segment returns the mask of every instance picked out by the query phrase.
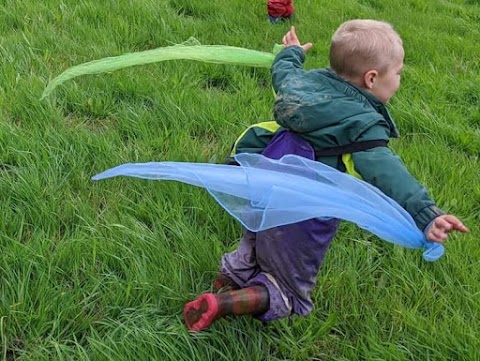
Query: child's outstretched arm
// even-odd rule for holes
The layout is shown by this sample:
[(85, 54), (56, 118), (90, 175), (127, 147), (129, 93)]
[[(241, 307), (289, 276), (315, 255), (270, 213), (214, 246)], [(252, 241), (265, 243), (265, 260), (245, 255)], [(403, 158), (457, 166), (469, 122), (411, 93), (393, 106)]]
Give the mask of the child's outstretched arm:
[[(355, 170), (360, 174), (363, 180), (375, 186), (405, 209), (413, 218), (417, 226), (429, 241), (442, 243), (448, 238), (448, 234), (454, 231), (467, 232), (469, 231), (458, 218), (452, 215), (448, 215), (440, 209), (436, 205), (429, 195), (427, 190), (407, 169), (399, 157), (392, 152), (388, 147), (378, 147), (363, 151), (352, 153)], [(371, 133), (379, 139), (388, 139), (388, 128), (384, 128), (385, 134), (380, 137), (379, 127), (372, 127), (369, 132), (374, 130), (379, 133)], [(374, 138), (364, 138), (366, 131), (357, 141)]]
[(450, 232), (457, 231), (464, 233), (466, 233), (470, 230), (456, 217), (452, 215), (441, 215), (434, 219), (427, 228), (425, 232), (426, 237), (429, 241), (441, 243), (445, 242), (447, 239)]
[(288, 32), (284, 36), (282, 41), (284, 48), (276, 57), (271, 67), (272, 83), (275, 92), (278, 93), (279, 88), (290, 79), (303, 71), (303, 65), (305, 58), (305, 52), (313, 47), (312, 43), (307, 43), (302, 46), (295, 32), (295, 28), (292, 26)]

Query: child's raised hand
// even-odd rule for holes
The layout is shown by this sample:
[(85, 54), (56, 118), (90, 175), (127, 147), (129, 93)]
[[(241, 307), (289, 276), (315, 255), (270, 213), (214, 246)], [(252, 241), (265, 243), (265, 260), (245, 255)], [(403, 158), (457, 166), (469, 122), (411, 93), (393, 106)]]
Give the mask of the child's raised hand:
[(303, 48), (304, 52), (306, 52), (313, 47), (313, 43), (307, 43), (303, 45), (302, 46), (296, 34), (294, 25), (292, 26), (288, 32), (285, 35), (282, 40), (283, 44), (285, 47), (294, 46), (299, 46)]
[(430, 241), (435, 242), (442, 243), (447, 240), (448, 234), (454, 231), (458, 231), (464, 233), (469, 231), (467, 227), (456, 217), (452, 215), (443, 215), (434, 219), (431, 223), (429, 227), (426, 232), (426, 238)]

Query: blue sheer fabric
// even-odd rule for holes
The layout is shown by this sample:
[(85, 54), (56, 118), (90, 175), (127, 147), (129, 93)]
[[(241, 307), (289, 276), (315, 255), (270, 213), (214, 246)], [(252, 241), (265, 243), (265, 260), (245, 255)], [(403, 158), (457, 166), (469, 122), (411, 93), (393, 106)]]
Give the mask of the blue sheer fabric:
[(287, 155), (278, 160), (273, 160), (258, 154), (236, 154), (235, 159), (241, 166), (201, 163), (170, 162), (130, 163), (121, 165), (96, 175), (91, 179), (98, 180), (118, 176), (128, 176), (156, 180), (173, 180), (205, 188), (223, 208), (249, 230), (256, 232), (283, 225), (290, 224), (314, 218), (337, 218), (351, 222), (387, 241), (407, 248), (424, 249), (423, 258), (428, 261), (435, 261), (444, 254), (444, 246), (427, 241), (423, 233), (417, 228), (413, 219), (400, 205), (373, 186), (321, 163), (294, 155)]

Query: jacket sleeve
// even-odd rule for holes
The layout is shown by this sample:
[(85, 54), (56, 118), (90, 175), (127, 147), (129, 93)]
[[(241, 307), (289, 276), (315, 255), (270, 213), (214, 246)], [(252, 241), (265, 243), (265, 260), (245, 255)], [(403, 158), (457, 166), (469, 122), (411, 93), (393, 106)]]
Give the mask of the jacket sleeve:
[(281, 86), (293, 76), (303, 71), (303, 65), (305, 58), (305, 54), (303, 50), (300, 46), (289, 46), (280, 51), (280, 52), (276, 57), (272, 65), (271, 70), (272, 84), (275, 92), (278, 93)]
[(434, 201), (430, 197), (426, 188), (419, 183), (409, 172), (399, 157), (386, 147), (377, 147), (366, 151), (358, 152), (352, 154), (355, 170), (362, 176), (363, 180), (375, 186), (388, 196), (393, 199), (403, 207), (413, 218), (418, 228), (423, 231), (433, 219), (445, 213), (436, 206)]

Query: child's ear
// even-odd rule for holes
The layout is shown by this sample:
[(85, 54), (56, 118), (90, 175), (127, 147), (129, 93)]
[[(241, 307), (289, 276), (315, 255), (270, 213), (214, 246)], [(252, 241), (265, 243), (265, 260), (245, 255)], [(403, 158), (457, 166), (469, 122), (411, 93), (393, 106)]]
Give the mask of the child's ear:
[(369, 70), (364, 74), (363, 79), (365, 88), (369, 90), (373, 89), (374, 84), (378, 76), (378, 71), (376, 70)]

